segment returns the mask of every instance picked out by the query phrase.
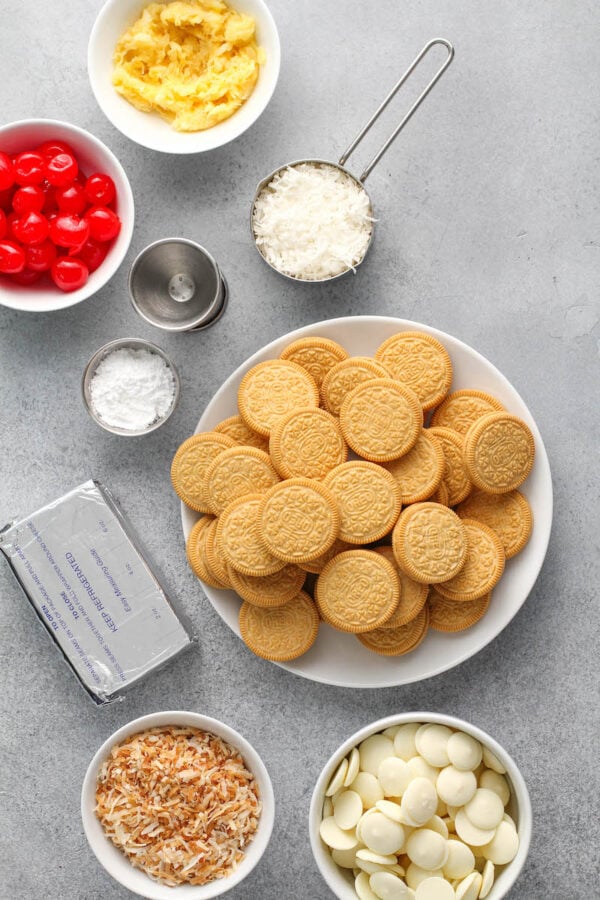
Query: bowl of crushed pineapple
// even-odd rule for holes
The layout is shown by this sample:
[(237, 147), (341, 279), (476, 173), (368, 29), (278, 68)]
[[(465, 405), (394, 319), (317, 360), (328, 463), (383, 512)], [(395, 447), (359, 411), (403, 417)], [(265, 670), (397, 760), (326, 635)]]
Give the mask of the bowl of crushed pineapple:
[(237, 138), (255, 122), (266, 108), (274, 92), (280, 69), (280, 45), (277, 27), (264, 0), (173, 0), (169, 2), (144, 4), (144, 0), (108, 0), (100, 11), (91, 33), (88, 48), (88, 72), (92, 90), (101, 109), (114, 126), (134, 142), (153, 150), (175, 154), (191, 154), (212, 150)]

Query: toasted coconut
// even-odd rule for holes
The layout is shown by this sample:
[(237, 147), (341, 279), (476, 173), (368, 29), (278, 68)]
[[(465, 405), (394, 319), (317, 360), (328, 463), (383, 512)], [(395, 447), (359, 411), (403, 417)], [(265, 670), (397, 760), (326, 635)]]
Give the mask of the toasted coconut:
[(230, 875), (243, 859), (245, 848), (256, 832), (261, 809), (258, 787), (253, 776), (247, 769), (239, 752), (219, 737), (193, 728), (170, 727), (153, 729), (132, 736), (114, 747), (100, 769), (96, 792), (96, 813), (109, 839), (126, 854), (132, 864), (153, 878), (170, 885), (187, 883), (199, 885)]

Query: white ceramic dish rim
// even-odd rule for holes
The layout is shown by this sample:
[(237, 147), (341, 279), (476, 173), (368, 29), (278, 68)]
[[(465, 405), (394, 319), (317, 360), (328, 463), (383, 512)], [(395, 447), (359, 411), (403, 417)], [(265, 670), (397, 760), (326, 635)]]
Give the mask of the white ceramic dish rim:
[[(275, 802), (270, 776), (259, 754), (246, 739), (231, 727), (216, 719), (201, 714), (178, 710), (151, 713), (132, 720), (113, 733), (100, 747), (94, 755), (85, 773), (81, 795), (81, 813), (84, 831), (89, 844), (98, 861), (115, 880), (133, 892), (150, 900), (170, 900), (175, 897), (181, 900), (208, 900), (226, 893), (242, 881), (259, 862), (270, 840), (274, 822)], [(256, 776), (261, 795), (262, 810), (256, 835), (248, 847), (241, 865), (229, 877), (198, 886), (188, 885), (173, 887), (162, 885), (131, 865), (127, 859), (108, 839), (94, 813), (95, 782), (100, 765), (113, 746), (131, 735), (151, 728), (171, 725), (194, 727), (220, 736), (241, 752), (249, 770)]]
[[(290, 663), (275, 663), (286, 670), (311, 680), (336, 686), (368, 689), (400, 686), (438, 675), (462, 663), (483, 649), (506, 627), (522, 606), (536, 581), (544, 560), (550, 536), (552, 517), (552, 483), (548, 458), (540, 432), (526, 404), (507, 378), (487, 359), (461, 340), (430, 326), (409, 320), (384, 316), (353, 316), (320, 321), (285, 334), (258, 350), (229, 376), (208, 404), (196, 428), (196, 432), (209, 429), (221, 418), (234, 414), (236, 409), (220, 410), (220, 416), (214, 412), (222, 399), (232, 393), (246, 371), (261, 360), (276, 357), (286, 344), (301, 337), (319, 334), (335, 339), (338, 330), (350, 325), (359, 329), (373, 327), (389, 328), (389, 334), (404, 330), (426, 331), (447, 344), (451, 355), (454, 348), (476, 360), (510, 396), (519, 409), (512, 410), (526, 419), (534, 435), (536, 447), (535, 478), (539, 481), (545, 504), (543, 516), (534, 508), (534, 536), (523, 552), (508, 563), (505, 581), (510, 567), (520, 563), (535, 543), (536, 555), (519, 583), (520, 602), (495, 633), (481, 635), (481, 640), (474, 648), (469, 647), (449, 658), (444, 653), (436, 663), (417, 675), (404, 675), (402, 665), (403, 657), (386, 659), (385, 665), (394, 660), (399, 663), (397, 668), (389, 670), (392, 674), (370, 679), (349, 681), (336, 675), (304, 671), (303, 661), (314, 651), (314, 647), (304, 656)], [(238, 636), (237, 610), (229, 600), (236, 596), (233, 592), (219, 591), (203, 584), (203, 590), (215, 609)], [(181, 503), (183, 533), (186, 539), (193, 523), (199, 516)], [(475, 630), (486, 621), (485, 616), (481, 623), (457, 636), (479, 633)], [(455, 635), (444, 635), (445, 647), (451, 648)], [(427, 643), (428, 638), (415, 653), (420, 653)], [(322, 623), (321, 630), (330, 628)], [(364, 648), (356, 647), (358, 654)], [(526, 493), (527, 481), (522, 489)]]
[[(109, 92), (110, 101), (105, 103), (106, 79), (111, 60), (102, 67), (98, 61), (98, 45), (104, 30), (111, 32), (114, 46), (122, 33), (134, 22), (147, 4), (142, 0), (107, 0), (98, 13), (90, 34), (87, 55), (88, 75), (92, 91), (99, 106), (111, 124), (131, 140), (153, 151), (176, 154), (191, 154), (205, 152), (225, 145), (240, 136), (258, 120), (269, 104), (278, 82), (281, 60), (281, 46), (277, 27), (271, 11), (263, 0), (228, 0), (228, 4), (236, 10), (250, 14), (256, 21), (258, 46), (268, 45), (267, 61), (261, 68), (257, 85), (248, 99), (230, 118), (209, 129), (197, 132), (176, 132), (156, 113), (142, 113), (117, 94), (113, 97)], [(113, 30), (110, 26), (110, 18), (116, 9), (120, 14), (120, 27)], [(151, 117), (145, 123), (139, 116)], [(119, 113), (115, 116), (112, 109), (115, 105)], [(262, 78), (264, 86), (257, 94)]]
[[(30, 118), (0, 125), (0, 145), (4, 134), (36, 128), (50, 129), (54, 138), (68, 140), (68, 135), (76, 135), (82, 142), (86, 142), (101, 155), (107, 156), (121, 180), (117, 187), (119, 213), (121, 220), (121, 230), (115, 242), (110, 248), (106, 258), (96, 271), (91, 273), (87, 283), (77, 291), (63, 293), (57, 288), (52, 288), (52, 293), (56, 292), (56, 299), (44, 300), (47, 306), (35, 306), (37, 292), (35, 284), (30, 291), (28, 301), (19, 300), (28, 289), (21, 286), (19, 291), (5, 290), (0, 284), (0, 305), (25, 312), (50, 312), (76, 305), (99, 291), (113, 276), (121, 265), (131, 243), (135, 217), (135, 205), (130, 183), (122, 165), (110, 148), (94, 135), (82, 127), (60, 120), (41, 118)], [(50, 139), (41, 135), (40, 141)], [(40, 302), (43, 297), (40, 291)]]
[(330, 757), (320, 774), (313, 791), (309, 812), (309, 834), (312, 852), (322, 877), (339, 900), (356, 900), (355, 892), (344, 877), (320, 839), (319, 830), (326, 787), (336, 768), (349, 751), (371, 735), (394, 726), (415, 722), (443, 724), (451, 728), (464, 731), (478, 740), (495, 754), (506, 769), (509, 780), (512, 786), (518, 811), (517, 826), (519, 837), (519, 848), (513, 861), (505, 867), (497, 878), (487, 900), (502, 900), (519, 877), (528, 854), (532, 832), (532, 807), (526, 783), (516, 763), (504, 748), (486, 732), (474, 725), (451, 715), (426, 712), (411, 712), (385, 717), (362, 728), (344, 742)]

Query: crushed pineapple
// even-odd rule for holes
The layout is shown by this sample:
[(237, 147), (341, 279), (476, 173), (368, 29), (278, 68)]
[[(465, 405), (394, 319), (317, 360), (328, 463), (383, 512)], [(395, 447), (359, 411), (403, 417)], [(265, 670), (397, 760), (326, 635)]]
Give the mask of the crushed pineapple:
[(228, 118), (239, 109), (252, 92), (258, 79), (260, 65), (264, 62), (264, 51), (256, 45), (254, 19), (237, 12), (219, 0), (176, 0), (170, 3), (152, 3), (145, 8), (136, 22), (122, 35), (115, 49), (113, 83), (117, 91), (135, 107), (145, 112), (157, 112), (167, 119), (176, 131), (193, 132), (208, 129)]

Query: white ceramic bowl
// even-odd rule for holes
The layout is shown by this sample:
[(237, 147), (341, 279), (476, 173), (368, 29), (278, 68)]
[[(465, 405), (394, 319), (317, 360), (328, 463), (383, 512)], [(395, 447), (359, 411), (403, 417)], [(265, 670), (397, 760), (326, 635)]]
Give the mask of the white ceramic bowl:
[(110, 175), (116, 186), (116, 201), (114, 207), (122, 222), (120, 233), (111, 245), (106, 257), (97, 270), (91, 273), (85, 285), (76, 291), (64, 293), (45, 278), (29, 287), (13, 284), (6, 278), (0, 279), (0, 304), (15, 309), (34, 312), (54, 311), (74, 305), (91, 296), (106, 284), (118, 269), (130, 245), (134, 223), (134, 201), (129, 181), (123, 167), (109, 148), (88, 131), (70, 123), (48, 119), (29, 119), (0, 126), (0, 150), (13, 153), (32, 148), (48, 140), (55, 139), (64, 141), (70, 145), (75, 152), (81, 170), (87, 175), (100, 171)]
[[(402, 319), (376, 316), (356, 316), (319, 322), (282, 336), (258, 351), (241, 365), (222, 385), (208, 405), (197, 426), (196, 431), (209, 431), (220, 421), (237, 413), (237, 393), (240, 382), (246, 371), (263, 360), (278, 357), (285, 346), (300, 337), (321, 335), (339, 342), (352, 355), (372, 355), (385, 339), (400, 331), (415, 330), (428, 332), (441, 341), (449, 352), (454, 369), (452, 389), (477, 388), (496, 396), (507, 410), (525, 419), (535, 438), (536, 458), (532, 472), (520, 490), (527, 498), (533, 513), (534, 527), (530, 541), (521, 553), (508, 561), (502, 579), (494, 590), (492, 601), (486, 615), (470, 629), (454, 634), (443, 634), (431, 630), (416, 651), (401, 657), (385, 657), (369, 651), (352, 635), (343, 633), (321, 622), (317, 640), (308, 652), (296, 660), (278, 664), (289, 671), (315, 681), (355, 688), (389, 687), (410, 683), (439, 674), (459, 664), (475, 654), (496, 637), (518, 612), (532, 588), (541, 568), (549, 540), (552, 518), (552, 484), (548, 460), (540, 433), (526, 404), (504, 375), (475, 350), (456, 338), (429, 326)], [(215, 609), (235, 633), (239, 635), (239, 599), (235, 593), (203, 585), (203, 589)], [(199, 515), (182, 505), (183, 532), (186, 538)], [(195, 427), (190, 422), (190, 434)]]
[[(114, 879), (133, 892), (150, 900), (207, 900), (224, 894), (242, 881), (258, 863), (269, 842), (274, 822), (274, 798), (272, 784), (266, 768), (256, 750), (236, 731), (222, 722), (203, 715), (185, 711), (165, 711), (139, 717), (120, 728), (105, 741), (94, 756), (87, 770), (82, 787), (81, 810), (84, 830), (91, 848), (100, 863)], [(198, 886), (190, 885), (168, 886), (152, 879), (139, 869), (133, 867), (124, 854), (119, 851), (106, 836), (102, 827), (94, 812), (97, 774), (103, 761), (113, 746), (131, 735), (159, 726), (191, 726), (217, 735), (239, 750), (249, 771), (253, 773), (258, 784), (262, 805), (258, 828), (253, 839), (246, 849), (244, 858), (237, 869), (228, 877)]]
[(97, 101), (104, 113), (114, 126), (132, 140), (148, 148), (168, 153), (181, 154), (199, 153), (219, 147), (238, 137), (256, 121), (269, 103), (278, 79), (280, 63), (280, 43), (276, 25), (268, 8), (262, 0), (231, 0), (227, 3), (237, 11), (250, 15), (255, 20), (257, 42), (266, 52), (266, 62), (261, 66), (258, 81), (251, 95), (240, 108), (228, 119), (207, 130), (188, 133), (176, 132), (161, 115), (139, 111), (116, 91), (112, 83), (113, 59), (114, 49), (120, 37), (135, 21), (148, 3), (143, 0), (108, 0), (100, 11), (91, 33), (88, 48), (88, 72), (92, 89)]
[(506, 809), (516, 823), (519, 837), (519, 849), (513, 861), (500, 869), (487, 900), (501, 900), (508, 892), (517, 879), (524, 865), (529, 850), (532, 828), (532, 808), (526, 784), (514, 760), (492, 737), (472, 724), (453, 716), (426, 712), (412, 712), (386, 717), (366, 726), (347, 739), (329, 759), (318, 778), (312, 797), (309, 814), (309, 832), (312, 851), (321, 875), (339, 900), (356, 900), (351, 871), (342, 869), (334, 863), (329, 850), (320, 838), (319, 831), (326, 788), (337, 767), (350, 750), (371, 735), (394, 726), (413, 722), (442, 724), (465, 732), (478, 740), (495, 754), (506, 770), (512, 796)]

